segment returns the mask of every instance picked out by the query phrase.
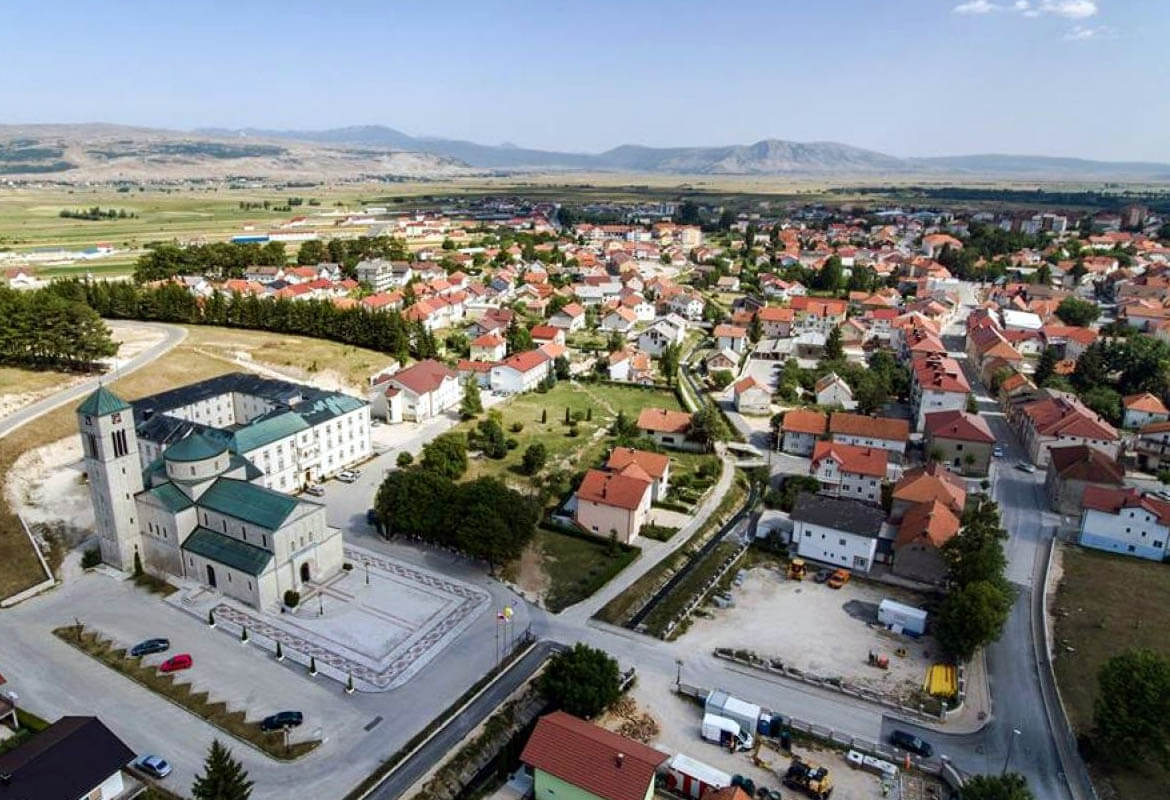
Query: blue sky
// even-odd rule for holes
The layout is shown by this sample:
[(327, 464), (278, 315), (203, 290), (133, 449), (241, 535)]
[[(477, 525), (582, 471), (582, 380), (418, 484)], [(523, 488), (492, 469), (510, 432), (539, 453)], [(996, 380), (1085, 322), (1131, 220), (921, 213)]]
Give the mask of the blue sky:
[(355, 124), (386, 124), (410, 133), (555, 149), (597, 151), (628, 142), (660, 146), (746, 143), (765, 138), (839, 141), (901, 156), (1001, 152), (1170, 161), (1170, 0), (760, 0), (753, 2), (656, 1), (422, 2), (411, 0), (237, 0), (233, 2), (5, 0), (0, 10), (0, 122), (110, 122), (174, 128), (225, 127), (325, 128)]

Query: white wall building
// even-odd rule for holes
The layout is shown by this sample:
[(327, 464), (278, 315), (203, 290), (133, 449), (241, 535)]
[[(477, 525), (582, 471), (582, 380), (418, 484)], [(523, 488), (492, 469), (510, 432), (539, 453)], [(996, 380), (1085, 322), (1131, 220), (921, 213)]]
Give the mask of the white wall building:
[(797, 554), (801, 557), (864, 573), (870, 570), (875, 560), (878, 540), (885, 520), (885, 513), (876, 506), (852, 500), (805, 493), (797, 498), (791, 516), (793, 523), (792, 543), (796, 545)]

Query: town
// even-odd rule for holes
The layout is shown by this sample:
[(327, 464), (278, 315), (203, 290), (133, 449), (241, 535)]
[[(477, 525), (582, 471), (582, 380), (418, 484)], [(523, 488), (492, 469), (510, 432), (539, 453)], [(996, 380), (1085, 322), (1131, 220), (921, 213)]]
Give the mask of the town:
[[(89, 337), (60, 343), (48, 359), (112, 362), (112, 334), (136, 343), (143, 374), (185, 349), (201, 329), (246, 332), (254, 349), (193, 345), (169, 382), (144, 393), (124, 371), (45, 389), (54, 424), (10, 465), (24, 488), (8, 505), (32, 558), (7, 560), (4, 774), (33, 795), (78, 752), (98, 753), (59, 796), (185, 796), (216, 768), (250, 777), (254, 797), (280, 796), (292, 784), (330, 797), (547, 796), (567, 790), (603, 798), (797, 792), (813, 797), (943, 796), (976, 784), (997, 758), (1040, 796), (1058, 796), (1055, 776), (1087, 774), (1072, 739), (1090, 708), (1048, 704), (1047, 693), (1084, 693), (1086, 661), (1130, 672), (1139, 653), (1094, 652), (1061, 598), (1075, 569), (1140, 581), (1124, 563), (1162, 562), (1170, 530), (1169, 458), (1170, 227), (1153, 207), (1132, 203), (1095, 213), (795, 204), (765, 210), (690, 201), (598, 207), (507, 198), (448, 203), (440, 199), (416, 210), (363, 209), (332, 230), (314, 214), (292, 217), (294, 252), (276, 235), (154, 249), (141, 255), (130, 281), (35, 279), (35, 265), (9, 276), (10, 355), (66, 313), (93, 317)], [(370, 352), (364, 371), (265, 356), (260, 338), (292, 334), (320, 338), (339, 363), (344, 350)], [(214, 740), (209, 762), (188, 743)]]

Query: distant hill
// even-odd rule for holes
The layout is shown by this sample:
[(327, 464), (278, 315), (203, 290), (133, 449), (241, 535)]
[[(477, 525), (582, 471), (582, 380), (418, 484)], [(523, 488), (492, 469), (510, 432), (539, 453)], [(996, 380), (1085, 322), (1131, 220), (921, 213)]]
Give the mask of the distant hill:
[(880, 177), (998, 177), (1031, 180), (1170, 181), (1170, 163), (1110, 162), (1022, 155), (969, 155), (923, 158), (901, 158), (836, 142), (795, 142), (771, 138), (747, 145), (660, 148), (626, 144), (598, 154), (550, 151), (435, 137), (415, 137), (389, 126), (369, 125), (319, 130), (207, 129), (185, 132), (100, 124), (0, 126), (0, 176), (85, 181), (181, 179), (243, 176), (275, 179), (348, 180), (368, 178), (442, 178), (502, 171), (588, 171), (705, 175), (867, 176)]

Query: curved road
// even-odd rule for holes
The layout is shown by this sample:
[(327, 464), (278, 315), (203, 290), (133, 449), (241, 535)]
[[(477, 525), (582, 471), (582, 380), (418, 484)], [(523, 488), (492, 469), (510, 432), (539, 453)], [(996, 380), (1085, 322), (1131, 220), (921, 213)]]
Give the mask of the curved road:
[[(96, 389), (98, 385), (107, 379), (107, 375), (100, 375), (53, 394), (0, 419), (0, 438), (41, 416), (73, 400), (83, 397)], [(119, 367), (117, 371), (119, 377), (126, 375), (154, 361), (171, 350), (186, 338), (187, 330), (181, 327), (160, 323), (139, 322), (134, 324), (161, 330), (164, 334), (163, 340), (147, 349)]]

